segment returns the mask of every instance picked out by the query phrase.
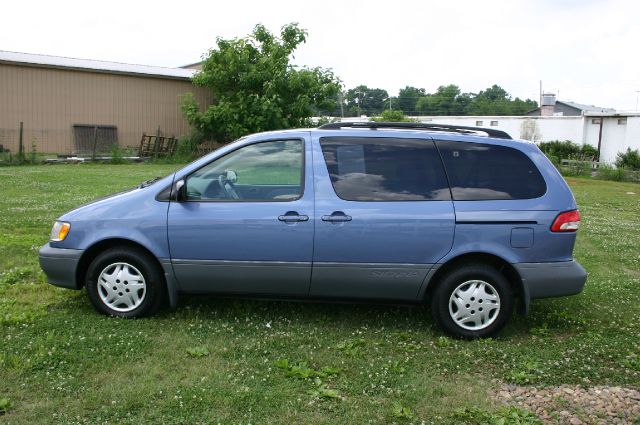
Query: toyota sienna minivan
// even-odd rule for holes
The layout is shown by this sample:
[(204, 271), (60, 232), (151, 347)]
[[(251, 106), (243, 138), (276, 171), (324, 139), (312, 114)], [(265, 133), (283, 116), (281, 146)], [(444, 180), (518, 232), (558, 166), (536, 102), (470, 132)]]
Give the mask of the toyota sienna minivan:
[(435, 320), (445, 332), (465, 339), (495, 335), (507, 322), (514, 308), (526, 314), (531, 299), (576, 294), (582, 290), (588, 274), (572, 257), (580, 217), (573, 195), (563, 178), (533, 142), (512, 139), (507, 133), (493, 129), (423, 123), (329, 123), (318, 128), (269, 132), (247, 136), (201, 158), (168, 176), (143, 183), (128, 191), (100, 199), (64, 214), (54, 223), (49, 242), (40, 249), (40, 263), (51, 284), (74, 289), (86, 288), (89, 300), (98, 311), (112, 316), (135, 317), (152, 314), (165, 300), (175, 308), (180, 293), (308, 299), (362, 300), (429, 304)]

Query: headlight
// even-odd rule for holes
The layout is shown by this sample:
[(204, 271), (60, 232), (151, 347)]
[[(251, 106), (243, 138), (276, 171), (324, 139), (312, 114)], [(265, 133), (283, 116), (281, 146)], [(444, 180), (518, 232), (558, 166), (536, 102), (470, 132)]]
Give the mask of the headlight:
[(69, 232), (70, 228), (70, 224), (66, 222), (59, 221), (55, 221), (50, 236), (50, 240), (55, 242), (62, 241), (66, 238)]

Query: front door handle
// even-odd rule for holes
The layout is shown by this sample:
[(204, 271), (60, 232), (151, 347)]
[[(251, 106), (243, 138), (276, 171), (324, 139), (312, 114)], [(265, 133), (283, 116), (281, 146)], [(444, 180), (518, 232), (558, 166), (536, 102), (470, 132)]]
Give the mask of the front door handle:
[(336, 211), (329, 215), (324, 215), (321, 217), (322, 221), (335, 223), (338, 222), (348, 222), (352, 220), (352, 217), (348, 215), (341, 211)]
[(309, 217), (306, 215), (301, 215), (297, 213), (299, 212), (293, 211), (289, 211), (282, 215), (278, 216), (278, 220), (286, 223), (301, 222), (305, 222), (309, 220)]

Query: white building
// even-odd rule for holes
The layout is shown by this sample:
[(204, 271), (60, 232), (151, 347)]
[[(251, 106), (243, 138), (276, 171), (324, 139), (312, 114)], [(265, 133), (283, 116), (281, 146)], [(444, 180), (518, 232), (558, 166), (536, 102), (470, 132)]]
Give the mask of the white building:
[(421, 122), (494, 128), (505, 131), (514, 138), (529, 140), (536, 142), (558, 140), (562, 141), (568, 140), (581, 145), (588, 144), (600, 150), (600, 162), (614, 163), (618, 152), (625, 152), (629, 147), (633, 150), (640, 149), (640, 113), (636, 112), (629, 113), (617, 112), (588, 112), (581, 116), (428, 116), (412, 117)]
[[(544, 94), (542, 106), (523, 116), (421, 116), (411, 117), (418, 122), (493, 128), (507, 132), (513, 138), (541, 142), (557, 140), (562, 141), (568, 140), (579, 145), (591, 145), (599, 151), (600, 162), (614, 163), (619, 152), (625, 152), (629, 147), (633, 150), (640, 149), (640, 112), (618, 112), (613, 109), (556, 100), (554, 94)], [(369, 121), (367, 117), (359, 118), (342, 118), (342, 121)]]

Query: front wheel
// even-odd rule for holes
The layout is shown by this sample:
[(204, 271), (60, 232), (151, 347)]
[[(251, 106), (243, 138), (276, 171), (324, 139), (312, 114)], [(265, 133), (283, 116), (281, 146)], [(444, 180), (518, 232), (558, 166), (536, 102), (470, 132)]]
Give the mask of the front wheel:
[(505, 326), (513, 310), (513, 295), (510, 285), (504, 276), (492, 267), (481, 264), (469, 264), (453, 270), (442, 277), (433, 293), (433, 297), (431, 301), (432, 313), (435, 320), (445, 332), (457, 337), (469, 339), (494, 336)]
[(96, 310), (107, 315), (123, 317), (139, 317), (151, 314), (159, 307), (164, 297), (164, 283), (163, 278), (153, 258), (144, 251), (132, 248), (113, 248), (100, 253), (91, 263), (88, 269), (85, 283), (89, 299)]

